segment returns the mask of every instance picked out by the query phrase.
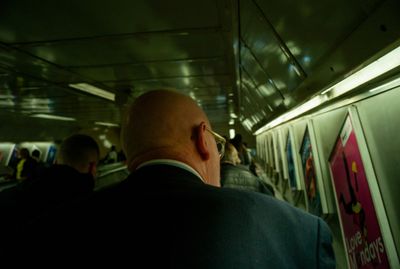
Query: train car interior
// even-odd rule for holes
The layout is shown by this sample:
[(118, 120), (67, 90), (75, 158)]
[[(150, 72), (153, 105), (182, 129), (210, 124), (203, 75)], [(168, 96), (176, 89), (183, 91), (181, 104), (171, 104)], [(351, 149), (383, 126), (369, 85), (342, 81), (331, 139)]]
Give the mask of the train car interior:
[[(342, 167), (336, 157), (344, 155), (354, 136), (363, 166), (355, 161), (346, 168), (351, 175), (364, 171), (365, 199), (372, 201), (370, 209), (379, 221), (380, 232), (384, 245), (385, 262), (392, 268), (399, 268), (400, 244), (400, 185), (397, 180), (400, 172), (400, 139), (398, 135), (400, 123), (400, 0), (336, 1), (301, 1), (217, 0), (189, 1), (179, 0), (99, 1), (15, 1), (3, 0), (0, 6), (0, 177), (10, 173), (8, 165), (17, 157), (17, 147), (40, 150), (42, 162), (54, 163), (59, 143), (68, 135), (79, 132), (93, 136), (100, 145), (100, 154), (103, 159), (113, 144), (121, 151), (119, 136), (121, 118), (128, 104), (141, 94), (154, 89), (175, 89), (193, 98), (208, 116), (214, 130), (230, 138), (240, 133), (248, 145), (264, 179), (273, 185), (279, 198), (325, 219), (332, 231), (338, 268), (355, 268), (357, 262), (351, 256), (351, 245), (346, 236), (346, 215), (342, 208), (346, 199), (336, 172)], [(100, 171), (104, 178), (97, 189), (115, 183), (128, 176), (123, 162), (104, 166)], [(376, 258), (369, 252), (362, 262), (366, 264)], [(346, 134), (350, 138), (341, 141)]]

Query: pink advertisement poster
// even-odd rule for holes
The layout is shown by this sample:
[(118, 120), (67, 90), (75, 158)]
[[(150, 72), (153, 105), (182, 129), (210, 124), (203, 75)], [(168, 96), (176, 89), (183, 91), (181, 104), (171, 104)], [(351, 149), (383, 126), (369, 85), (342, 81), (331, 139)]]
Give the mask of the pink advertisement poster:
[(348, 116), (337, 140), (329, 161), (336, 193), (339, 210), (344, 232), (344, 236), (350, 268), (390, 268), (386, 251), (377, 218), (365, 172), (356, 138), (350, 117)]

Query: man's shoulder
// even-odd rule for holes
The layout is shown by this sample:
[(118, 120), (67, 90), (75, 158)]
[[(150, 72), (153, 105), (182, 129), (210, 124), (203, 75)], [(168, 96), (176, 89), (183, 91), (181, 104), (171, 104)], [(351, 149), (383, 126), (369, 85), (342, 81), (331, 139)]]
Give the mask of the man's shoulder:
[[(302, 268), (306, 268), (315, 263), (319, 228), (318, 219), (287, 204), (274, 198), (260, 194), (214, 187), (203, 183), (195, 178), (186, 180), (181, 178), (175, 180), (168, 177), (155, 182), (137, 182), (138, 178), (133, 176), (116, 185), (98, 192), (89, 198), (57, 211), (56, 215), (46, 216), (30, 227), (28, 233), (35, 237), (29, 242), (35, 242), (37, 235), (43, 236), (52, 235), (61, 228), (68, 233), (58, 234), (57, 239), (50, 238), (48, 246), (52, 243), (59, 244), (79, 238), (91, 238), (88, 234), (95, 238), (100, 234), (122, 246), (121, 241), (133, 239), (145, 244), (153, 251), (154, 247), (151, 240), (157, 240), (160, 249), (173, 246), (178, 254), (188, 250), (197, 250), (191, 254), (197, 262), (198, 252), (211, 253), (222, 253), (219, 260), (231, 264), (240, 264), (242, 269), (249, 262), (247, 257), (252, 257), (266, 267), (266, 265), (276, 268), (293, 268), (296, 263)], [(89, 240), (86, 244), (95, 249), (104, 249), (100, 242), (98, 246)], [(200, 242), (207, 242), (207, 248), (198, 248)], [(86, 249), (85, 244), (77, 246)], [(292, 259), (287, 259), (288, 254)], [(234, 258), (233, 253), (237, 254)]]
[[(278, 200), (274, 197), (254, 192), (247, 192), (229, 188), (221, 188), (212, 186), (205, 184), (195, 177), (187, 174), (179, 174), (176, 178), (170, 175), (158, 175), (158, 177), (145, 178), (132, 174), (128, 178), (118, 184), (106, 189), (101, 190), (94, 195), (94, 204), (111, 203), (124, 207), (126, 205), (139, 204), (144, 207), (153, 208), (152, 204), (157, 200), (158, 208), (167, 207), (173, 204), (177, 208), (170, 209), (177, 211), (192, 207), (211, 209), (216, 212), (232, 212), (226, 216), (232, 216), (232, 222), (236, 222), (246, 221), (250, 218), (256, 218), (258, 222), (270, 223), (272, 225), (280, 225), (279, 221), (284, 218), (286, 226), (296, 226), (301, 223), (310, 227), (316, 225), (318, 218), (301, 210), (294, 207), (286, 202)], [(237, 216), (239, 211), (243, 219)]]
[(271, 196), (267, 196), (256, 192), (248, 192), (230, 188), (221, 188), (218, 192), (217, 196), (221, 199), (228, 199), (231, 203), (230, 202), (231, 207), (234, 204), (236, 208), (244, 208), (250, 213), (260, 212), (258, 216), (262, 215), (269, 216), (280, 216), (282, 215), (293, 216), (294, 223), (296, 218), (304, 219), (310, 221), (314, 221), (318, 218), (306, 212), (291, 205), (287, 202), (279, 200)]

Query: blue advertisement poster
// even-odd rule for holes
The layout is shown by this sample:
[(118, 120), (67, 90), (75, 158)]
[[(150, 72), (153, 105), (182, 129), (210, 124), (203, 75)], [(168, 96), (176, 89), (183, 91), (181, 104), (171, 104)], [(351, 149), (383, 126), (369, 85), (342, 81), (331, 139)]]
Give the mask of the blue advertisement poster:
[(288, 133), (286, 148), (286, 152), (288, 165), (288, 171), (289, 183), (292, 191), (296, 190), (297, 188), (295, 170), (293, 155), (292, 144), (290, 137), (290, 134)]
[(46, 163), (50, 165), (54, 164), (56, 155), (56, 147), (53, 145), (51, 145), (48, 150), (48, 153)]
[(322, 214), (322, 210), (319, 190), (318, 189), (316, 177), (314, 161), (312, 151), (312, 147), (309, 133), (308, 128), (306, 128), (301, 147), (300, 152), (305, 183), (305, 187), (308, 203), (308, 208), (309, 212), (315, 215), (319, 216)]

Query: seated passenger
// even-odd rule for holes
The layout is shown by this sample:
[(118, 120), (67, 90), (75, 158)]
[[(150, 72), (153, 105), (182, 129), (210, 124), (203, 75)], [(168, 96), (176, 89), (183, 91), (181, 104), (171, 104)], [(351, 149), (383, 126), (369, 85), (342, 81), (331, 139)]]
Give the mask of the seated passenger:
[(273, 196), (273, 192), (271, 192), (272, 187), (269, 188), (266, 183), (263, 183), (259, 178), (254, 175), (245, 167), (239, 165), (241, 161), (240, 160), (236, 149), (231, 143), (227, 143), (225, 147), (225, 154), (222, 160), (221, 165), (221, 186), (224, 187), (233, 188), (258, 192)]
[[(335, 268), (335, 260), (333, 255), (329, 228), (322, 219), (313, 216), (268, 196), (220, 187), (220, 156), (223, 139), (213, 131), (207, 116), (191, 98), (172, 91), (153, 91), (140, 96), (129, 109), (122, 128), (122, 141), (131, 175), (122, 183), (96, 193), (89, 200), (76, 203), (41, 218), (27, 226), (12, 244), (19, 246), (18, 253), (34, 251), (45, 260), (50, 256), (54, 261), (74, 260), (81, 263), (83, 258), (87, 261), (107, 261), (127, 267), (166, 268), (230, 268)], [(40, 250), (32, 248), (32, 242), (40, 242)]]

